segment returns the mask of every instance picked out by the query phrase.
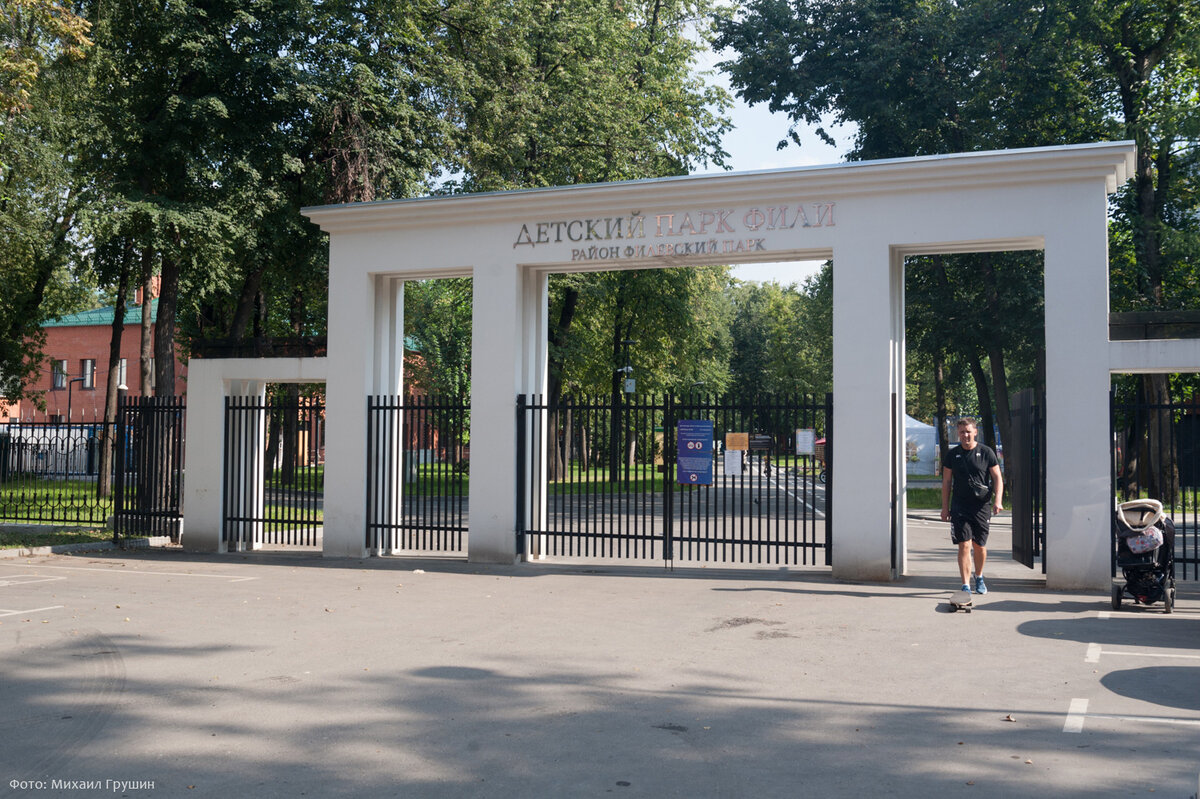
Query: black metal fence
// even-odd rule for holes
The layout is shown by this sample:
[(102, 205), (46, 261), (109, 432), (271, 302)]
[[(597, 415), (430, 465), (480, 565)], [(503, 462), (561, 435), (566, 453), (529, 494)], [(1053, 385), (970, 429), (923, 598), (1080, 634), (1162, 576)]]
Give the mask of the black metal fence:
[[(1175, 550), (1176, 578), (1200, 580), (1200, 440), (1200, 406), (1175, 402), (1157, 403), (1117, 400), (1115, 394), (1112, 401), (1113, 487), (1118, 501), (1147, 498), (1160, 500), (1176, 527)], [(1115, 554), (1113, 568), (1115, 576)]]
[(431, 396), (368, 396), (367, 509), (366, 547), (375, 555), (407, 551), (464, 554), (469, 515), (469, 448), (466, 443), (470, 424), (469, 399)]
[(1012, 507), (1012, 558), (1033, 569), (1040, 557), (1042, 573), (1046, 571), (1045, 548), (1045, 435), (1044, 402), (1031, 388), (1013, 395), (1010, 401), (1012, 440), (1005, 445), (1005, 488)]
[[(826, 437), (832, 421), (832, 398), (807, 396), (728, 398), (668, 395), (586, 399), (566, 398), (553, 405), (540, 396), (518, 396), (518, 553), (540, 556), (652, 559), (730, 563), (831, 564), (828, 492), (832, 491), (832, 448)], [(711, 484), (677, 483), (676, 430), (680, 421), (712, 423)]]
[(121, 400), (117, 413), (114, 490), (114, 536), (150, 535), (169, 536), (178, 543), (182, 520), (181, 509), (184, 469), (185, 401), (180, 397), (138, 397)]
[(225, 406), (223, 539), (230, 550), (242, 550), (266, 545), (315, 547), (319, 545), (323, 521), (324, 444), (325, 440), (324, 401), (322, 397), (302, 397), (285, 392), (268, 398), (246, 397), (227, 397)]
[(0, 427), (0, 521), (73, 525), (103, 525), (113, 517), (115, 537), (169, 535), (178, 539), (183, 473), (185, 403), (180, 397), (148, 398), (133, 397), (120, 400), (115, 422), (16, 422)]

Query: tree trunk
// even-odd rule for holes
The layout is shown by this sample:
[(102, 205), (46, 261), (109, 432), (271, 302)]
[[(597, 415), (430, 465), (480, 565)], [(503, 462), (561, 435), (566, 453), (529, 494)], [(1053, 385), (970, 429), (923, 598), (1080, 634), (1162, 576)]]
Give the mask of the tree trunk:
[(255, 315), (257, 304), (257, 299), (260, 293), (263, 274), (265, 270), (265, 266), (247, 275), (237, 302), (228, 332), (229, 339), (241, 339), (245, 336), (246, 330)]
[(177, 300), (180, 264), (177, 255), (163, 259), (157, 315), (154, 333), (155, 372), (157, 384), (155, 392), (157, 396), (175, 396), (175, 335)]
[(109, 497), (112, 493), (112, 471), (114, 450), (113, 446), (117, 413), (118, 387), (120, 372), (120, 357), (129, 278), (129, 261), (132, 255), (131, 247), (127, 246), (125, 253), (120, 265), (110, 340), (104, 415), (100, 452), (98, 491), (99, 497)]
[(941, 461), (949, 445), (947, 438), (947, 416), (945, 382), (945, 361), (944, 354), (939, 351), (934, 357), (935, 405), (935, 422), (937, 435), (938, 455), (938, 474), (941, 472)]
[(563, 391), (564, 350), (570, 335), (570, 331), (577, 307), (578, 289), (569, 285), (565, 290), (558, 320), (549, 337), (548, 374), (548, 388), (547, 403), (549, 410), (548, 426), (550, 431), (549, 442), (551, 448), (548, 480), (562, 480), (570, 466), (570, 433), (569, 422), (563, 433), (561, 445), (557, 437), (559, 431), (564, 429), (560, 423), (560, 408)]
[(999, 346), (989, 346), (988, 355), (991, 369), (996, 408), (996, 420), (999, 428), (1000, 442), (1002, 446), (1011, 441), (1012, 424), (1006, 374), (1003, 351)]
[(1147, 408), (1147, 418), (1145, 434), (1145, 455), (1147, 468), (1143, 472), (1150, 484), (1141, 486), (1153, 498), (1159, 499), (1166, 505), (1174, 505), (1178, 487), (1178, 468), (1172, 414), (1169, 408), (1170, 397), (1168, 376), (1159, 374), (1142, 375), (1142, 387)]
[(618, 276), (619, 283), (615, 300), (614, 317), (612, 330), (611, 387), (611, 396), (609, 456), (609, 482), (619, 482), (622, 444), (622, 378), (626, 375), (616, 370), (624, 365), (621, 361), (622, 341), (626, 338), (622, 330), (622, 318), (624, 314), (626, 300), (627, 272), (621, 272)]
[(141, 384), (140, 391), (142, 397), (152, 397), (153, 374), (152, 370), (153, 352), (153, 332), (154, 319), (152, 291), (154, 251), (148, 248), (142, 251), (141, 283), (142, 287), (141, 308), (141, 328), (139, 370)]
[(994, 450), (996, 446), (995, 435), (995, 426), (991, 403), (991, 394), (984, 369), (980, 363), (978, 355), (973, 352), (966, 356), (975, 385), (978, 397), (980, 417), (977, 427), (982, 442)]

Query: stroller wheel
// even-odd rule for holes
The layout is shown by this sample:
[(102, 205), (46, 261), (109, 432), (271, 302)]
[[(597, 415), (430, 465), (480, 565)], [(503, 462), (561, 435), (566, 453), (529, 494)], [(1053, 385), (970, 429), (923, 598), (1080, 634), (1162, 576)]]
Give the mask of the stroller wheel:
[(1114, 610), (1119, 610), (1121, 607), (1123, 595), (1123, 586), (1119, 585), (1113, 585), (1112, 592), (1111, 605)]
[(1175, 588), (1165, 589), (1163, 598), (1164, 612), (1168, 614), (1173, 613), (1175, 596)]

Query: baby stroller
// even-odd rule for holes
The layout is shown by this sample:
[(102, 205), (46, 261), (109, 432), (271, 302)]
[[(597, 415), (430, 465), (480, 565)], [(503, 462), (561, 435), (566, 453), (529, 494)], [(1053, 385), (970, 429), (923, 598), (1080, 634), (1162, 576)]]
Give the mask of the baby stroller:
[(1116, 541), (1116, 564), (1122, 571), (1125, 582), (1114, 584), (1112, 591), (1112, 609), (1120, 609), (1123, 599), (1128, 597), (1138, 604), (1149, 605), (1161, 600), (1165, 614), (1173, 612), (1176, 593), (1173, 564), (1175, 528), (1173, 521), (1164, 514), (1161, 502), (1149, 498), (1118, 503), (1115, 513)]

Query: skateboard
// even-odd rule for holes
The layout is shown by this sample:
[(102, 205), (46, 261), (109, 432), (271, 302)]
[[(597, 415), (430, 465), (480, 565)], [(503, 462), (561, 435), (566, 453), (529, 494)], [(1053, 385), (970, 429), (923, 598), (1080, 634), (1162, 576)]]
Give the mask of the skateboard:
[(969, 613), (972, 611), (973, 603), (973, 599), (972, 594), (968, 591), (956, 591), (950, 596), (949, 601), (951, 612), (955, 612), (961, 609)]

